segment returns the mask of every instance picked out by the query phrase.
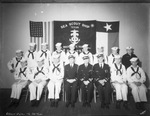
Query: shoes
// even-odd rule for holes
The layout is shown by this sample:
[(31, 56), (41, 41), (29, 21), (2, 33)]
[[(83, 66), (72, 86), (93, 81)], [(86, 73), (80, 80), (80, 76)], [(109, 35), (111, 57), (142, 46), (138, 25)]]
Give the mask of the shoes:
[(144, 115), (146, 112), (146, 110), (142, 110), (144, 111), (140, 112), (140, 115)]
[(105, 106), (106, 109), (109, 109), (109, 105), (107, 103)]
[(70, 103), (71, 102), (66, 102), (66, 107), (69, 107)]
[(54, 100), (51, 100), (50, 106), (53, 107), (55, 106), (55, 104)]
[(88, 101), (87, 103), (87, 107), (91, 107), (91, 105)]
[(71, 103), (71, 107), (74, 108), (75, 107), (75, 103)]
[(55, 100), (55, 107), (58, 107), (58, 100)]
[(136, 105), (136, 109), (140, 110), (141, 109), (140, 104), (141, 103), (137, 102), (134, 104)]
[(31, 105), (32, 107), (36, 106), (36, 100), (32, 100), (31, 103)]
[(105, 108), (105, 105), (102, 101), (101, 106), (102, 109)]
[(116, 101), (116, 109), (120, 109), (120, 104), (121, 102), (120, 101)]
[(86, 107), (86, 102), (83, 102), (82, 107)]
[(128, 105), (127, 101), (124, 101), (123, 106), (127, 111), (128, 109)]

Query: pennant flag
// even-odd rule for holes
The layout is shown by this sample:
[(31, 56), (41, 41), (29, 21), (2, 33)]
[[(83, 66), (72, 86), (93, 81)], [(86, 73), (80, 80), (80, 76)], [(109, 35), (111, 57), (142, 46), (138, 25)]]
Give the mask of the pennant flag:
[(73, 43), (77, 45), (77, 49), (80, 50), (81, 50), (81, 46), (84, 44), (89, 44), (90, 48), (91, 48), (90, 51), (91, 52), (94, 54), (95, 53), (96, 39), (96, 21), (94, 20), (90, 21), (54, 21), (54, 46), (57, 42), (61, 42), (63, 44), (63, 48), (65, 48), (66, 49), (69, 44)]
[(48, 45), (48, 49), (50, 46), (50, 22), (40, 22), (30, 21), (29, 26), (30, 24), (30, 42), (33, 42), (37, 44), (37, 50), (38, 52), (41, 48), (41, 44), (43, 43), (47, 43)]
[(105, 53), (103, 54), (109, 55), (111, 52), (111, 48), (115, 46), (119, 47), (119, 21), (115, 22), (103, 22), (97, 21), (96, 24), (96, 48), (102, 46), (103, 46), (105, 50), (104, 51)]

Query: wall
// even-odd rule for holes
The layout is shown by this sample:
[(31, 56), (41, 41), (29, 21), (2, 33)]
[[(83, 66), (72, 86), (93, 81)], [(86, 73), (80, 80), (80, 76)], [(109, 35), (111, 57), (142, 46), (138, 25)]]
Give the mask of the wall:
[[(28, 49), (29, 37), (29, 20), (46, 21), (51, 21), (51, 42), (53, 39), (53, 28), (52, 21), (57, 20), (88, 20), (109, 21), (120, 21), (120, 35), (119, 33), (121, 54), (124, 54), (126, 46), (133, 46), (135, 49), (135, 54), (139, 57), (142, 62), (143, 67), (144, 71), (149, 72), (150, 65), (146, 62), (149, 62), (149, 46), (148, 48), (149, 34), (148, 28), (149, 20), (149, 9), (143, 4), (125, 4), (121, 3), (121, 4), (112, 3), (105, 4), (107, 3), (100, 3), (74, 4), (60, 4), (62, 3), (57, 4), (53, 3), (54, 4), (19, 4), (15, 3), (13, 4), (2, 4), (2, 20), (3, 24), (2, 33), (2, 52), (1, 56), (2, 60), (2, 64), (1, 69), (2, 69), (1, 76), (1, 80), (2, 80), (0, 84), (2, 88), (10, 88), (14, 81), (13, 77), (10, 73), (7, 68), (7, 63), (11, 58), (15, 56), (15, 50), (20, 49), (25, 51)], [(43, 11), (43, 13), (40, 12)]]

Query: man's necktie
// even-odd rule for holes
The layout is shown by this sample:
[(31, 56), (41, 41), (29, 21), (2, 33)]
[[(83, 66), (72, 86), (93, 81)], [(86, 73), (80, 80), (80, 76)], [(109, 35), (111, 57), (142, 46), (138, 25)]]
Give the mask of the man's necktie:
[(58, 68), (60, 64), (59, 64), (56, 66), (53, 64), (54, 67), (52, 71), (53, 71), (54, 74), (55, 69), (59, 71), (60, 73), (60, 69)]
[(16, 62), (15, 69), (17, 67), (22, 58), (18, 58), (20, 59), (16, 58), (17, 64)]
[(22, 68), (20, 68), (19, 77), (22, 73), (26, 78), (25, 70), (26, 72), (27, 67), (25, 67), (22, 71)]
[(121, 72), (122, 66), (121, 64), (119, 69), (116, 64), (115, 62), (115, 66), (117, 70), (116, 73), (117, 76), (120, 72), (120, 75), (122, 75), (122, 70)]
[[(131, 67), (131, 68), (133, 72), (131, 75), (132, 76), (136, 74), (140, 75), (139, 76), (138, 80), (139, 79), (141, 78), (141, 74), (137, 71), (139, 71), (139, 66), (136, 71), (135, 71), (133, 67)], [(137, 77), (136, 76), (136, 78), (137, 78)]]
[(37, 68), (37, 73), (35, 73), (34, 79), (39, 73), (43, 73), (41, 74), (45, 75), (43, 71), (43, 66), (40, 71), (38, 67)]

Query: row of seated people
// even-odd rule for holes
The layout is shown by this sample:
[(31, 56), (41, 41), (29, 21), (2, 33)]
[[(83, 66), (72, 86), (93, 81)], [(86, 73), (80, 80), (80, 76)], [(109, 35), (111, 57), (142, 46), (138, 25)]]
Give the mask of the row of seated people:
[[(37, 64), (33, 65), (33, 61), (29, 60), (31, 54), (33, 54), (29, 52), (28, 57), (22, 56), (22, 51), (18, 50), (20, 51), (16, 51), (16, 55), (20, 55), (21, 59), (20, 62), (15, 61), (14, 63), (12, 59), (8, 64), (8, 68), (14, 75), (16, 82), (12, 86), (12, 90), (11, 95), (12, 101), (10, 105), (11, 106), (15, 104), (17, 106), (19, 103), (20, 96), (22, 88), (26, 86), (29, 81), (31, 83), (28, 85), (30, 93), (30, 100), (32, 106), (38, 106), (44, 86), (47, 85), (49, 94), (47, 95), (51, 102), (51, 106), (58, 106), (58, 101), (60, 96), (61, 86), (64, 79), (64, 87), (66, 94), (66, 107), (70, 107), (68, 106), (71, 105), (71, 107), (75, 107), (75, 103), (77, 98), (77, 90), (78, 85), (81, 88), (82, 94), (83, 107), (87, 106), (90, 107), (93, 94), (94, 84), (97, 89), (99, 96), (101, 104), (101, 108), (109, 108), (110, 100), (111, 85), (113, 85), (116, 91), (116, 108), (120, 108), (121, 101), (123, 101), (123, 105), (127, 110), (128, 98), (127, 100), (128, 89), (128, 85), (132, 90), (133, 98), (136, 103), (136, 107), (139, 109), (145, 110), (144, 103), (147, 102), (146, 93), (146, 88), (144, 84), (146, 78), (144, 72), (141, 67), (138, 66), (138, 58), (136, 57), (131, 58), (129, 61), (131, 64), (127, 69), (122, 63), (122, 58), (119, 54), (115, 55), (111, 65), (105, 63), (106, 58), (103, 53), (98, 53), (100, 54), (95, 55), (97, 59), (97, 63), (93, 65), (90, 63), (91, 59), (90, 60), (90, 55), (84, 54), (82, 57), (83, 63), (79, 65), (76, 64), (76, 56), (72, 54), (68, 55), (68, 64), (64, 64), (62, 56), (61, 58), (61, 53), (56, 53), (56, 51), (52, 54), (50, 63), (46, 62), (48, 61), (42, 57), (39, 57), (34, 60)], [(115, 47), (115, 52), (119, 49)], [(33, 60), (34, 56), (35, 55), (31, 55)], [(31, 47), (36, 46), (30, 44)], [(47, 82), (48, 78), (49, 80), (48, 84)], [(55, 46), (61, 46), (60, 45)], [(83, 48), (84, 50), (84, 45)]]

